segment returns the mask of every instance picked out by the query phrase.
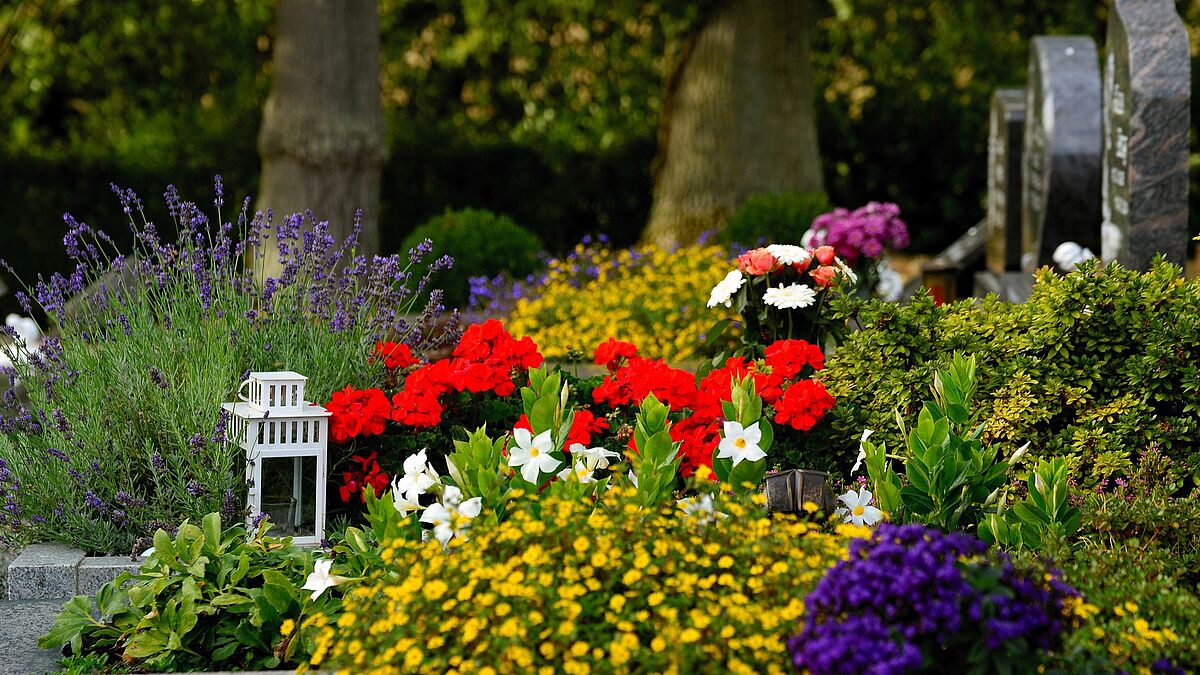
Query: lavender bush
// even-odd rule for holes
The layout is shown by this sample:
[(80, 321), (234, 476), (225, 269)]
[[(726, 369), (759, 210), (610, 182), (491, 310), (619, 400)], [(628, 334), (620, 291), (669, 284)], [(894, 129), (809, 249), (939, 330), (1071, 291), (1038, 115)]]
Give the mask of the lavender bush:
[(1065, 630), (1074, 626), (1071, 608), (1079, 604), (1079, 596), (1059, 579), (1058, 572), (1041, 570), (1019, 571), (1004, 553), (989, 553), (986, 543), (963, 533), (948, 534), (919, 525), (896, 526), (883, 524), (870, 539), (852, 542), (848, 559), (835, 565), (806, 599), (806, 624), (801, 634), (789, 640), (788, 647), (796, 667), (816, 675), (839, 673), (868, 673), (876, 675), (925, 672), (966, 673), (1034, 672), (1047, 652), (1060, 646)]
[[(3, 348), (15, 366), (3, 372), (8, 384), (0, 402), (0, 529), (10, 538), (60, 541), (95, 551), (128, 552), (140, 537), (216, 510), (234, 516), (244, 502), (242, 452), (225, 444), (226, 419), (219, 414), (220, 402), (231, 400), (246, 371), (288, 369), (307, 374), (309, 397), (320, 402), (349, 382), (365, 386), (383, 379), (383, 365), (367, 361), (372, 347), (379, 338), (400, 339), (421, 350), (457, 336), (434, 330), (442, 310), (437, 290), (420, 313), (412, 314), (430, 273), (451, 266), (449, 258), (421, 265), (430, 248), (428, 241), (405, 256), (367, 258), (356, 253), (359, 224), (345, 241), (335, 241), (327, 223), (314, 223), (310, 213), (275, 220), (269, 212), (250, 215), (247, 197), (234, 224), (221, 219), (223, 188), (217, 176), (214, 221), (168, 186), (165, 200), (180, 234), (174, 244), (163, 241), (134, 192), (114, 187), (135, 236), (134, 252), (123, 256), (109, 236), (66, 215), (65, 246), (76, 267), (69, 275), (56, 274), (33, 284), (18, 296), (27, 313), (45, 317), (48, 336), (34, 353), (12, 339)], [(269, 247), (278, 253), (278, 275), (265, 273)]]

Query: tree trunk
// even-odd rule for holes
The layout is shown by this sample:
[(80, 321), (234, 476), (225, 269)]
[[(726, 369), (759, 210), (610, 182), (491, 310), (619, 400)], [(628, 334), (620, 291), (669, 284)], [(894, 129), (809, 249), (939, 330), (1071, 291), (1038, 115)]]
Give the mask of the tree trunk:
[(655, 175), (654, 200), (644, 239), (660, 245), (694, 242), (702, 232), (720, 227), (746, 197), (756, 192), (811, 191), (823, 189), (815, 120), (810, 56), (812, 27), (815, 20), (814, 0), (728, 0), (717, 7), (687, 47), (668, 84), (659, 138), (660, 144)]
[[(386, 153), (379, 84), (380, 32), (376, 0), (278, 0), (277, 29), (272, 63), (274, 83), (265, 107), (258, 143), (262, 162), (262, 182), (257, 209), (272, 209), (276, 219), (310, 209), (318, 221), (329, 221), (332, 234), (340, 240), (351, 232), (355, 210), (364, 210), (363, 227), (357, 252), (369, 255), (379, 252), (378, 211), (381, 169)], [(267, 274), (279, 272), (273, 244), (268, 249)]]

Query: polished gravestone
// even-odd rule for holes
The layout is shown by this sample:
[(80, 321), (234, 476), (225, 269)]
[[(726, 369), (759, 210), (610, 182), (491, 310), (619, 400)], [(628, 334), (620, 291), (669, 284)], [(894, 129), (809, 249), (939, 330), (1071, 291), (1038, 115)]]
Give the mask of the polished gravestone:
[(1163, 252), (1171, 263), (1184, 265), (1188, 238), (1188, 162), (1190, 81), (1188, 33), (1171, 0), (1116, 0), (1109, 14), (1104, 81), (1104, 136), (1102, 206), (1102, 257), (1144, 271), (1157, 253)]
[(988, 168), (986, 231), (986, 260), (988, 269), (998, 274), (1021, 268), (1021, 172), (1022, 150), (1025, 116), (1025, 91), (1021, 89), (999, 89), (994, 92), (991, 102)]
[(1028, 273), (1044, 265), (1053, 265), (1052, 254), (1059, 244), (1070, 240), (1097, 251), (1100, 244), (1101, 99), (1101, 79), (1095, 42), (1089, 37), (1042, 37), (1033, 37), (1028, 74), (1022, 172), (1022, 268)]

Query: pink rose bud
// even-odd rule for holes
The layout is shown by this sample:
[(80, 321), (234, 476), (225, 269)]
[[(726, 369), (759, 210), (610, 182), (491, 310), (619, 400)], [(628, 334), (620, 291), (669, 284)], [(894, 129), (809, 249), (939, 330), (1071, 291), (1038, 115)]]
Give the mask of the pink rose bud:
[(826, 245), (818, 248), (813, 252), (813, 254), (821, 265), (829, 265), (833, 264), (835, 257), (835, 249), (831, 246)]
[(809, 268), (812, 263), (813, 258), (811, 256), (805, 260), (801, 262), (793, 263), (792, 268), (798, 273), (802, 274)]
[(737, 258), (738, 269), (747, 274), (754, 276), (759, 276), (764, 275), (780, 267), (778, 260), (768, 251), (764, 248), (760, 248), (745, 252)]
[(818, 286), (825, 288), (831, 286), (836, 278), (840, 270), (836, 267), (828, 265), (823, 265), (809, 272)]

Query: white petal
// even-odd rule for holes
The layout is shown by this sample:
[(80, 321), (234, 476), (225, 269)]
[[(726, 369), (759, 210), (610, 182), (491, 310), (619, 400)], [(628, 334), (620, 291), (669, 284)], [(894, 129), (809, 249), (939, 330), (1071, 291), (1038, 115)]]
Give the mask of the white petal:
[(446, 547), (449, 541), (454, 535), (454, 529), (447, 523), (440, 523), (434, 527), (434, 535), (438, 542), (444, 547)]
[(734, 441), (729, 438), (723, 438), (719, 443), (717, 455), (718, 458), (731, 458), (738, 452)]
[(448, 506), (454, 506), (458, 505), (462, 498), (462, 493), (460, 489), (455, 486), (447, 485), (444, 489), (442, 496), (442, 502)]
[(745, 428), (742, 436), (748, 444), (757, 446), (762, 436), (758, 421)]
[(459, 509), (460, 514), (469, 518), (475, 518), (480, 514), (482, 507), (482, 501), (480, 497), (475, 497), (465, 501), (460, 504)]
[(748, 444), (746, 448), (744, 448), (742, 459), (746, 461), (756, 461), (766, 457), (766, 453), (756, 444)]
[(532, 434), (529, 430), (522, 428), (518, 428), (513, 431), (514, 442), (515, 441), (518, 447), (527, 450), (532, 446)]
[(723, 424), (723, 435), (727, 438), (735, 438), (742, 435), (744, 431), (744, 429), (740, 423), (736, 421), (725, 421)]
[(521, 466), (520, 473), (525, 480), (530, 483), (537, 484), (540, 473), (541, 474), (537, 461), (529, 461)]
[(435, 524), (449, 522), (450, 518), (450, 514), (446, 507), (440, 503), (434, 503), (425, 510), (420, 519), (420, 523)]
[(532, 446), (536, 448), (543, 453), (548, 453), (552, 451), (552, 438), (550, 430), (546, 430), (534, 437), (532, 441)]
[(872, 527), (883, 519), (883, 512), (879, 509), (873, 506), (865, 506), (862, 518), (865, 524)]

